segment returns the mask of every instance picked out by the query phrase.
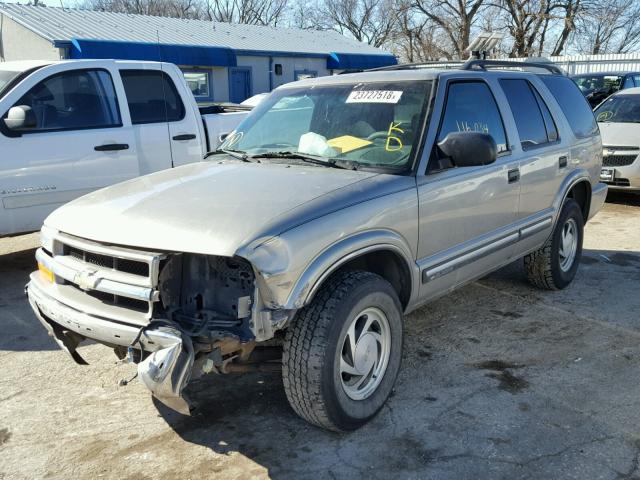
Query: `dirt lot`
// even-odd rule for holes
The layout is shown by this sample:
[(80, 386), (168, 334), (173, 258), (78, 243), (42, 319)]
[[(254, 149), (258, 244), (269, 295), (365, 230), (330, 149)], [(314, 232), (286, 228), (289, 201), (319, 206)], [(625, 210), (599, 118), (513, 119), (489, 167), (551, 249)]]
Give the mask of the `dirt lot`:
[(33, 264), (34, 235), (0, 240), (0, 362), (0, 480), (29, 478), (182, 479), (219, 478), (410, 478), (463, 479), (467, 478), (596, 479), (640, 478), (640, 198), (616, 196), (587, 227), (584, 257), (575, 283), (566, 291), (549, 293), (535, 290), (526, 283), (520, 261), (408, 316), (404, 362), (394, 396), (372, 423), (349, 435), (330, 434), (305, 424), (289, 409), (278, 374), (207, 378), (190, 387), (191, 395), (203, 405), (196, 417), (182, 417), (153, 402), (138, 382), (119, 388), (118, 381), (134, 374), (132, 365), (118, 364), (112, 352), (96, 344), (83, 347), (82, 353), (92, 365), (78, 367), (54, 344), (30, 312), (22, 290)]

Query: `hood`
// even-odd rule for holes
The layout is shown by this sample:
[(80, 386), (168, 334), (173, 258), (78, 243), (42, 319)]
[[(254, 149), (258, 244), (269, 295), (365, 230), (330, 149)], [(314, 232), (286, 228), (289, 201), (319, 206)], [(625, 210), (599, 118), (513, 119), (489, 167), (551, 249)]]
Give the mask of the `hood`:
[(636, 147), (640, 146), (640, 123), (629, 123), (603, 122), (598, 124), (600, 129), (603, 146), (632, 146)]
[[(44, 222), (47, 226), (68, 234), (105, 243), (160, 250), (231, 256), (243, 245), (263, 236), (273, 234), (265, 230), (268, 226), (284, 228), (288, 217), (294, 217), (295, 210), (308, 212), (310, 203), (333, 192), (352, 188), (357, 192), (363, 189), (357, 185), (379, 176), (375, 173), (319, 167), (266, 163), (261, 164), (234, 162), (201, 162), (144, 176), (94, 192), (71, 202), (53, 212)], [(300, 222), (300, 214), (294, 221)]]

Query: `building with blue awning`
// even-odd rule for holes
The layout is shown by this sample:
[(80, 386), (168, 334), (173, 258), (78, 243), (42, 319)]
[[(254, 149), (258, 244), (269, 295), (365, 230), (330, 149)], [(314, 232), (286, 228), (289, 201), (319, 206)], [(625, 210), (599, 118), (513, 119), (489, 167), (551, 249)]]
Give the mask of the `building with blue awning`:
[(85, 10), (0, 3), (0, 61), (41, 59), (48, 60), (71, 59), (112, 59), (164, 61), (177, 64), (184, 72), (186, 80), (199, 103), (232, 101), (239, 102), (253, 95), (270, 91), (279, 85), (303, 78), (329, 75), (346, 71), (365, 69), (397, 64), (396, 58), (389, 53), (334, 32), (270, 27)]

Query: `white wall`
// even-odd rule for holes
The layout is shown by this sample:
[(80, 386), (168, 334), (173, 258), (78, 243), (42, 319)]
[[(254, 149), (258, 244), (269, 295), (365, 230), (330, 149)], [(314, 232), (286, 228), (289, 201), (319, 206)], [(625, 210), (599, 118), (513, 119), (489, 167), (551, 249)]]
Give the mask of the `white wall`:
[(308, 70), (317, 72), (317, 76), (326, 76), (330, 74), (326, 67), (327, 58), (287, 57), (273, 57), (274, 70), (275, 68), (275, 64), (282, 64), (282, 76), (273, 75), (273, 82), (274, 88), (281, 85), (295, 80), (294, 75), (296, 71)]
[(229, 101), (229, 88), (228, 69), (224, 67), (212, 67), (212, 74), (213, 83), (214, 101), (217, 102), (225, 102)]
[(61, 56), (60, 50), (54, 47), (50, 41), (46, 40), (20, 25), (4, 15), (0, 15), (1, 35), (0, 39), (2, 46), (0, 53), (2, 53), (4, 58), (0, 58), (0, 61), (29, 60), (60, 60)]

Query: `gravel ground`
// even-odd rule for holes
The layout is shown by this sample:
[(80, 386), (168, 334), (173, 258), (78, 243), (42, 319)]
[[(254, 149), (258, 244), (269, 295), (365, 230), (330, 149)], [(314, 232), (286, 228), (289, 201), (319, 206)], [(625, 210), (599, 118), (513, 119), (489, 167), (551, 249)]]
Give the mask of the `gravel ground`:
[(139, 382), (120, 388), (117, 381), (133, 376), (134, 367), (117, 362), (112, 352), (96, 343), (80, 349), (90, 366), (76, 366), (50, 339), (30, 311), (22, 291), (33, 263), (36, 234), (0, 240), (0, 361), (0, 479), (185, 479), (308, 478), (561, 479), (640, 479), (640, 318), (640, 197), (616, 195), (586, 228), (584, 259), (575, 282), (565, 291), (548, 293), (528, 286), (519, 261), (407, 316), (404, 362), (394, 395), (372, 423), (349, 435), (331, 434), (307, 425), (289, 409), (278, 374), (261, 374), (206, 378), (190, 386), (191, 395), (203, 405), (194, 417), (183, 417), (152, 401)]

